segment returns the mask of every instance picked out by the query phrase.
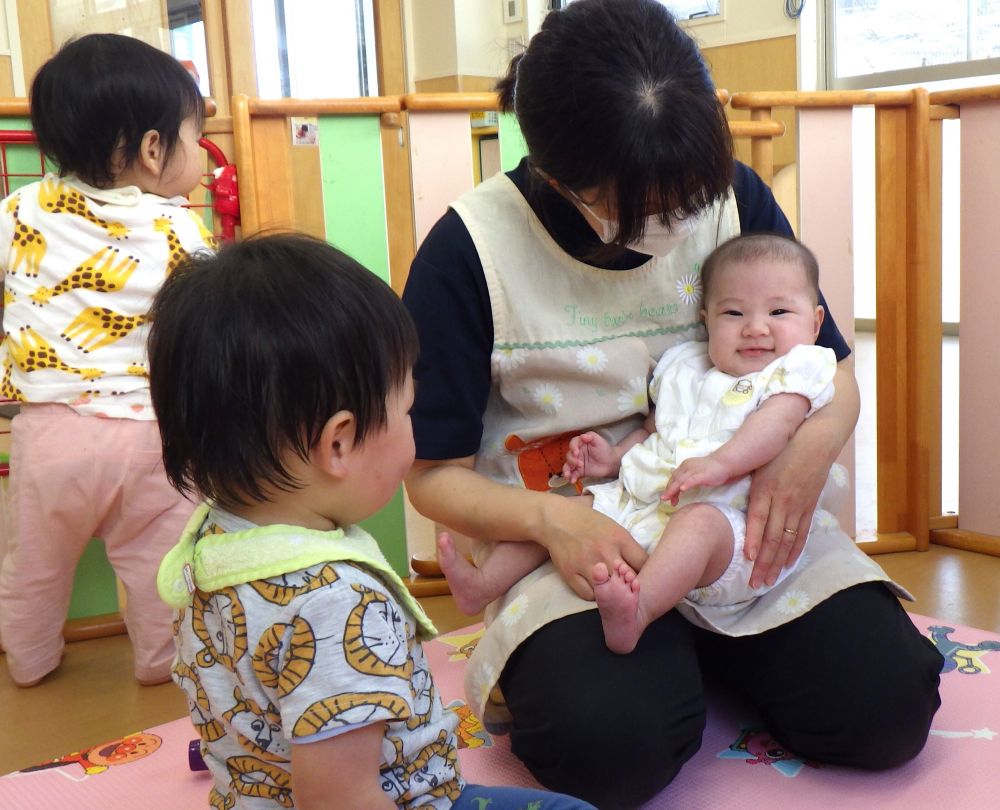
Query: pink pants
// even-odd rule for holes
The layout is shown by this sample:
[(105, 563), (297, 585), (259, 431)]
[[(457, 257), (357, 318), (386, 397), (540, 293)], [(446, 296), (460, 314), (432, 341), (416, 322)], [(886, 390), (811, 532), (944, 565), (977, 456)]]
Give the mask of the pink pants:
[(15, 682), (28, 683), (44, 676), (59, 666), (63, 649), (62, 629), (67, 616), (76, 564), (92, 536), (103, 539), (110, 562), (126, 591), (124, 618), (133, 647), (136, 677), (141, 681), (154, 681), (168, 677), (174, 652), (171, 629), (172, 611), (157, 596), (155, 581), (160, 560), (176, 542), (194, 507), (168, 484), (162, 465), (160, 441), (156, 422), (82, 416), (62, 404), (25, 404), (12, 422), (8, 544), (0, 575), (0, 633), (10, 673)]

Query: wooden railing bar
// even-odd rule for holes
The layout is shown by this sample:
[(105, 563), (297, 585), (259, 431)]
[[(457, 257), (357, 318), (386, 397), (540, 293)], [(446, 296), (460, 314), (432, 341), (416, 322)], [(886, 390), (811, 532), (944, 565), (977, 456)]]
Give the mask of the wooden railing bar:
[(992, 86), (947, 90), (930, 93), (930, 104), (935, 105), (959, 105), (966, 102), (993, 101), (1000, 100), (1000, 85), (990, 85)]
[(736, 92), (729, 102), (733, 108), (747, 109), (773, 107), (810, 107), (815, 108), (869, 105), (886, 106), (908, 106), (912, 101), (912, 91), (821, 91), (811, 92), (789, 91)]
[(254, 116), (308, 116), (321, 115), (376, 114), (399, 112), (402, 108), (400, 96), (379, 96), (344, 99), (289, 99), (267, 100), (254, 98), (248, 100), (249, 115)]

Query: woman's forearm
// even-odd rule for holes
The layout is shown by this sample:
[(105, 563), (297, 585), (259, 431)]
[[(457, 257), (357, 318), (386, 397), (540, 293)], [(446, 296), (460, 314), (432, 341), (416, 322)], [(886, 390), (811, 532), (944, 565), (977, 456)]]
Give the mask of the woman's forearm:
[(854, 374), (853, 359), (849, 357), (839, 363), (834, 379), (835, 392), (832, 400), (802, 423), (789, 444), (799, 451), (815, 455), (817, 460), (822, 459), (827, 469), (832, 465), (854, 431), (860, 410), (860, 399), (858, 387)]
[(472, 457), (441, 462), (417, 461), (406, 479), (407, 492), (413, 505), (421, 514), (458, 532), (480, 540), (524, 540), (537, 542), (546, 549), (560, 575), (579, 596), (586, 599), (594, 598), (590, 579), (597, 563), (610, 570), (623, 560), (636, 570), (642, 567), (647, 555), (626, 530), (614, 521), (590, 507), (585, 500), (532, 491), (491, 481), (472, 469)]
[(442, 462), (417, 461), (404, 481), (408, 496), (415, 509), (423, 515), (455, 531), (480, 540), (533, 540), (544, 545), (543, 510), (556, 496), (494, 482), (473, 470), (473, 457)]

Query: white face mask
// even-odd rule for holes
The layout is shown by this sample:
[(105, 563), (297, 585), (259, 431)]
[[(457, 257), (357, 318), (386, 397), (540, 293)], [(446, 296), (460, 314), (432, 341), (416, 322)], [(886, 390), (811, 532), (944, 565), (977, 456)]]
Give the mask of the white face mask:
[[(656, 214), (647, 217), (643, 235), (640, 239), (626, 245), (631, 250), (651, 256), (663, 257), (669, 254), (693, 232), (694, 226), (693, 217), (678, 219), (666, 225), (660, 221), (660, 215)], [(576, 201), (581, 206), (600, 224), (602, 229), (598, 236), (605, 245), (614, 239), (616, 227), (612, 221), (601, 217), (571, 190), (567, 189)]]

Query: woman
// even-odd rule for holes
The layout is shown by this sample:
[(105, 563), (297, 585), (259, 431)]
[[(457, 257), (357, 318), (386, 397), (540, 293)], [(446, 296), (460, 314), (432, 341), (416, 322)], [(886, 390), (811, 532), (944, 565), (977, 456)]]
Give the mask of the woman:
[(561, 467), (568, 438), (595, 427), (614, 443), (641, 423), (647, 410), (646, 379), (660, 353), (680, 341), (705, 337), (698, 319), (700, 263), (716, 245), (742, 231), (792, 232), (769, 192), (752, 170), (734, 161), (728, 127), (697, 47), (656, 0), (581, 0), (551, 15), (499, 85), (501, 107), (516, 112), (530, 155), (511, 173), (494, 177), (457, 201), (430, 232), (414, 260), (404, 297), (422, 340), (413, 420), (418, 460), (406, 482), (414, 507), (439, 523), (479, 540), (534, 540), (547, 548), (553, 563), (527, 576), (488, 612), (489, 627), (470, 662), (466, 691), (490, 727), (510, 726), (512, 749), (544, 785), (583, 797), (601, 807), (635, 806), (661, 790), (699, 747), (705, 720), (705, 681), (719, 681), (745, 698), (780, 744), (813, 761), (876, 769), (897, 766), (921, 751), (936, 707), (940, 655), (911, 625), (883, 571), (857, 549), (824, 510), (812, 519), (834, 460), (853, 430), (859, 408), (848, 348), (830, 316), (816, 342), (833, 349), (839, 360), (834, 401), (801, 426), (785, 451), (753, 475), (745, 551), (755, 562), (750, 584), (775, 581), (780, 569), (796, 559), (810, 530), (811, 565), (801, 567), (752, 609), (725, 611), (683, 607), (651, 624), (634, 652), (623, 657), (607, 651), (588, 578), (595, 564), (620, 558), (639, 569), (646, 555), (620, 526), (580, 504), (548, 493), (573, 494), (553, 473)]

